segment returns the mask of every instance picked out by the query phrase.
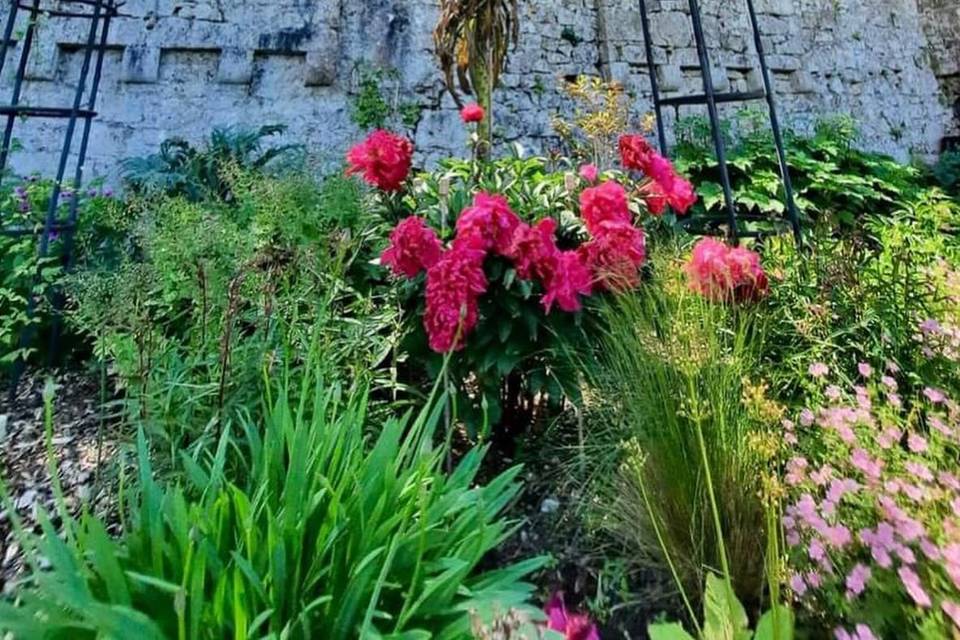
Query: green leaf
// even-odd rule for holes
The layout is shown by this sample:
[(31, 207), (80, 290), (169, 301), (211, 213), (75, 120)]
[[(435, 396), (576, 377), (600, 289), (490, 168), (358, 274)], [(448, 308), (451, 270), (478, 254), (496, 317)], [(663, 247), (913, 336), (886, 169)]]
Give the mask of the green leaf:
[(648, 625), (648, 634), (651, 640), (695, 640), (694, 636), (685, 631), (681, 625), (677, 623), (660, 623)]
[(749, 622), (744, 608), (726, 582), (710, 572), (707, 576), (707, 582), (704, 606), (704, 621), (703, 634), (705, 640), (749, 640), (750, 634), (748, 626)]
[(758, 622), (754, 640), (793, 640), (794, 634), (794, 616), (792, 610), (781, 605), (777, 605), (765, 613)]

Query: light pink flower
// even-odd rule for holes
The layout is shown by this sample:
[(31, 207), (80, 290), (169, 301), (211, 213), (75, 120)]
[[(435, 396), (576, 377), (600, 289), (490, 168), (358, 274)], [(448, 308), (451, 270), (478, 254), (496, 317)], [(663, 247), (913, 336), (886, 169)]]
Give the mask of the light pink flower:
[(809, 366), (808, 371), (809, 375), (815, 378), (820, 378), (825, 376), (829, 374), (829, 367), (825, 364), (821, 362), (815, 362)]
[(845, 584), (847, 591), (847, 597), (850, 601), (862, 594), (871, 577), (871, 569), (859, 562), (846, 577)]
[(808, 587), (802, 576), (800, 574), (794, 573), (791, 577), (789, 583), (792, 590), (797, 597), (802, 597), (806, 592)]
[(928, 441), (917, 433), (910, 433), (908, 436), (908, 448), (915, 453), (922, 453), (928, 451)]
[(865, 378), (870, 378), (873, 373), (873, 369), (868, 363), (862, 362), (858, 364), (858, 370), (861, 376)]
[(956, 629), (960, 629), (960, 605), (953, 601), (947, 600), (940, 604), (944, 612), (951, 620)]
[(908, 567), (902, 567), (898, 570), (898, 574), (905, 589), (917, 605), (923, 608), (929, 608), (932, 603), (930, 598), (923, 588), (919, 577), (913, 570)]
[(923, 392), (929, 401), (935, 404), (943, 403), (946, 398), (946, 395), (942, 390), (930, 387), (926, 387)]
[(597, 167), (592, 164), (585, 164), (580, 167), (579, 172), (580, 177), (587, 182), (591, 183), (595, 183), (597, 180), (599, 172)]

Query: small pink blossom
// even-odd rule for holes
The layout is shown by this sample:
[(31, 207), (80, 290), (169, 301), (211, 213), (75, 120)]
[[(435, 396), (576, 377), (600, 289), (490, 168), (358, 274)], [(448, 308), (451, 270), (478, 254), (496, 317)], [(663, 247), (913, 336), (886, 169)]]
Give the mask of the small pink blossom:
[(905, 589), (917, 605), (923, 608), (929, 608), (932, 603), (930, 597), (923, 588), (919, 577), (911, 568), (903, 566), (897, 572)]
[(821, 362), (815, 362), (809, 366), (808, 371), (809, 375), (815, 378), (820, 378), (825, 376), (829, 374), (830, 369), (827, 365)]
[(802, 597), (807, 591), (808, 586), (801, 575), (794, 573), (791, 577), (789, 583), (792, 590), (797, 597)]
[(960, 605), (953, 601), (947, 600), (940, 605), (944, 612), (950, 619), (956, 629), (960, 630)]
[(831, 385), (826, 388), (825, 393), (826, 397), (832, 401), (836, 401), (840, 398), (842, 394), (840, 388), (835, 385)]
[(889, 389), (895, 391), (898, 389), (898, 385), (895, 379), (888, 375), (881, 376), (881, 383)]
[(845, 584), (847, 591), (847, 599), (851, 600), (861, 595), (865, 589), (871, 577), (871, 569), (859, 562), (846, 577)]
[(801, 412), (799, 418), (801, 425), (807, 427), (811, 426), (814, 423), (815, 417), (814, 413), (808, 408), (804, 408)]
[(870, 378), (873, 373), (873, 369), (868, 363), (862, 362), (858, 364), (858, 370), (861, 376), (865, 378)]
[(599, 173), (598, 168), (592, 164), (583, 164), (579, 170), (579, 176), (588, 183), (596, 183)]
[(931, 402), (935, 404), (939, 404), (945, 401), (946, 397), (945, 393), (942, 390), (930, 387), (926, 387), (923, 392), (924, 396)]
[(928, 451), (928, 441), (917, 433), (910, 433), (908, 436), (908, 448), (915, 453), (922, 453)]

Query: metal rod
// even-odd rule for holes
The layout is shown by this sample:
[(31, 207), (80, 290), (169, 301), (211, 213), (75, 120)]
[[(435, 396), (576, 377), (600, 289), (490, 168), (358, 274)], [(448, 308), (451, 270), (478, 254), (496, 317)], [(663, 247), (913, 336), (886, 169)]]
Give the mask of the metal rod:
[[(30, 15), (26, 33), (21, 45), (20, 57), (11, 100), (10, 106), (18, 106), (21, 97), (23, 81), (34, 36), (38, 17), (40, 0), (34, 0), (30, 10)], [(12, 139), (12, 135), (16, 117), (14, 113), (8, 114), (2, 144), (0, 148), (0, 185), (7, 167)]]
[(657, 128), (658, 140), (661, 154), (667, 155), (667, 145), (660, 98), (660, 93), (653, 56), (653, 50), (649, 20), (646, 7), (646, 0), (639, 0), (639, 6), (641, 14), (641, 19), (650, 83)]
[(0, 76), (2, 76), (10, 43), (11, 43), (19, 6), (17, 2), (11, 2), (10, 9), (4, 31), (3, 41), (0, 45)]
[(738, 244), (738, 233), (736, 212), (728, 168), (726, 162), (725, 146), (723, 142), (718, 112), (714, 95), (714, 88), (711, 69), (697, 0), (689, 0), (695, 40), (701, 69), (705, 96), (707, 104), (712, 136), (718, 163), (725, 201), (727, 209), (729, 228), (728, 232), (731, 243)]
[[(86, 118), (84, 122), (74, 178), (74, 184), (77, 193), (70, 203), (67, 230), (64, 236), (64, 262), (66, 272), (70, 272), (74, 265), (74, 242), (77, 226), (79, 192), (82, 181), (92, 123), (92, 118)], [(104, 60), (104, 53), (108, 37), (111, 18), (109, 11), (103, 18), (103, 23), (100, 35), (100, 44), (88, 100), (86, 106), (88, 111), (95, 111)], [(60, 314), (64, 306), (64, 296), (60, 290), (54, 293), (54, 313), (50, 339), (51, 346), (50, 351), (51, 357), (55, 358), (62, 328)]]
[(784, 188), (788, 217), (796, 240), (799, 245), (802, 241), (802, 237), (789, 166), (776, 108), (774, 92), (762, 42), (761, 34), (753, 0), (747, 0), (748, 11), (751, 23), (756, 51), (759, 59), (774, 140), (778, 156)]

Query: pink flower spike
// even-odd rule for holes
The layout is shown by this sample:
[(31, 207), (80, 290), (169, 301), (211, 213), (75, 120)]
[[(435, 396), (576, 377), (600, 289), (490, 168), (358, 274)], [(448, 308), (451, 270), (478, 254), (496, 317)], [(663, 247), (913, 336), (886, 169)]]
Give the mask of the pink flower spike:
[(945, 401), (946, 397), (945, 393), (941, 390), (929, 387), (926, 387), (923, 392), (924, 396), (931, 402), (935, 404), (939, 404)]
[(928, 445), (927, 440), (918, 434), (914, 433), (910, 433), (908, 436), (908, 448), (915, 453), (922, 453), (928, 451)]
[(808, 588), (806, 583), (801, 575), (794, 573), (791, 577), (789, 583), (792, 590), (798, 598), (802, 597), (806, 592)]
[(858, 370), (860, 374), (863, 378), (870, 378), (873, 373), (873, 369), (868, 363), (862, 362), (858, 364)]

